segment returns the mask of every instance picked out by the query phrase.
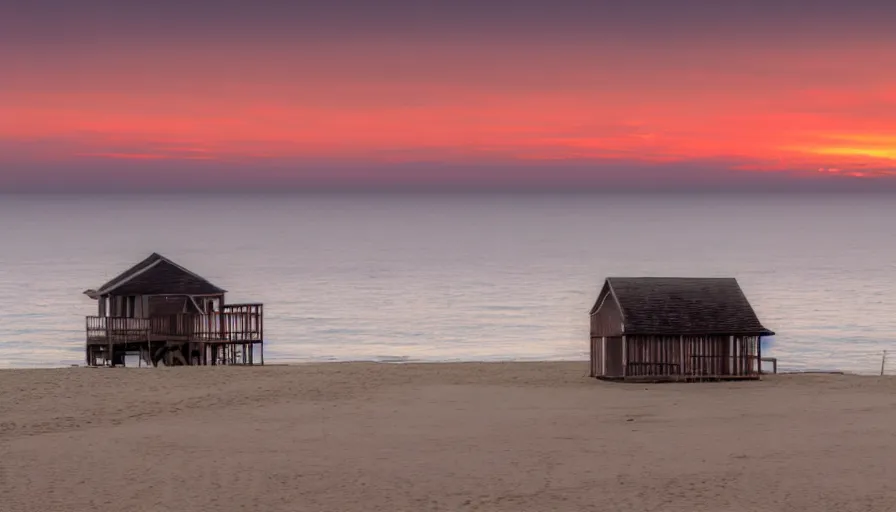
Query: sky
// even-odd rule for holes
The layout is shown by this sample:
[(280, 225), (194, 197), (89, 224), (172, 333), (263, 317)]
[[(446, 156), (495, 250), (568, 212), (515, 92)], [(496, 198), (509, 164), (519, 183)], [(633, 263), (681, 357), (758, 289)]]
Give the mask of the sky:
[(628, 0), (624, 2), (565, 0), (472, 1), (396, 0), (339, 0), (288, 2), (217, 0), (126, 2), (107, 0), (6, 0), (0, 4), (0, 191), (45, 190), (285, 190), (393, 188), (563, 190), (819, 187), (830, 189), (896, 189), (896, 2), (863, 0), (717, 2), (706, 0)]

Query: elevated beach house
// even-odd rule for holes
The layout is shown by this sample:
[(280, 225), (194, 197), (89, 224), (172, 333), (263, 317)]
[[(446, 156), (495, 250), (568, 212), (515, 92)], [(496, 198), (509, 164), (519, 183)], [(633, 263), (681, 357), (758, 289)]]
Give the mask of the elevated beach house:
[(228, 304), (225, 300), (226, 291), (156, 252), (95, 290), (83, 292), (97, 303), (97, 315), (86, 317), (86, 360), (88, 365), (124, 365), (126, 354), (138, 356), (138, 363), (176, 365), (263, 364), (263, 304)]
[(736, 280), (732, 278), (636, 278), (612, 277), (606, 279), (590, 313), (590, 376), (610, 380), (655, 381), (759, 379), (760, 375), (761, 337), (775, 334), (762, 325)]

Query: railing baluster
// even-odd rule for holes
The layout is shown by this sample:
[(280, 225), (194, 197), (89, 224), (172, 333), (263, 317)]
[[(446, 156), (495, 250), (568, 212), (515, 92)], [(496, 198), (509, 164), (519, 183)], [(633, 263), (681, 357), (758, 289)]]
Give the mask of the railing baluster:
[(223, 340), (233, 342), (255, 342), (263, 340), (263, 304), (233, 304), (224, 306), (217, 312), (212, 312), (207, 315), (179, 314), (147, 318), (106, 317), (88, 316), (85, 321), (85, 329), (88, 342), (104, 341), (109, 343), (120, 342), (145, 341), (150, 335), (187, 337), (197, 341)]

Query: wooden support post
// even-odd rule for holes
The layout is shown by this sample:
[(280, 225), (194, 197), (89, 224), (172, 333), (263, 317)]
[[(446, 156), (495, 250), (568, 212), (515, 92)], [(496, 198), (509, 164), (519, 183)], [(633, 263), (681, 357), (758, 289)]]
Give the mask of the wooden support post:
[(227, 325), (224, 310), (225, 301), (225, 297), (223, 294), (219, 296), (218, 306), (219, 323), (218, 328), (219, 332), (217, 338), (222, 340), (227, 339), (227, 331), (226, 329)]
[(757, 366), (758, 364), (757, 372), (761, 379), (762, 371), (762, 361), (761, 340), (761, 336), (756, 336), (757, 352)]
[(589, 359), (590, 363), (589, 366), (590, 370), (589, 375), (591, 378), (596, 377), (595, 361), (596, 353), (596, 349), (595, 345), (596, 339), (593, 335), (590, 338), (590, 342), (589, 347), (590, 345)]
[(600, 370), (601, 376), (606, 376), (607, 372), (607, 337), (601, 337), (601, 366)]
[(679, 374), (681, 375), (685, 374), (686, 368), (685, 360), (686, 362), (685, 351), (684, 337), (685, 336), (681, 335), (679, 341), (680, 358), (679, 365), (680, 363)]
[(729, 335), (728, 352), (728, 356), (725, 360), (725, 364), (720, 370), (720, 374), (732, 375), (736, 375), (738, 371), (738, 352), (737, 341), (733, 335)]
[(91, 355), (91, 351), (89, 343), (90, 329), (90, 317), (85, 318), (85, 331), (87, 339), (85, 341), (85, 361), (88, 366), (90, 366)]
[(627, 375), (627, 365), (628, 361), (627, 346), (627, 341), (626, 336), (622, 336), (622, 376), (624, 379)]
[(264, 365), (263, 348), (264, 342), (263, 317), (263, 306), (261, 305), (256, 306), (258, 329), (258, 335), (259, 345), (261, 348), (261, 364)]
[(109, 327), (109, 319), (107, 318), (105, 327), (107, 344), (105, 357), (104, 361), (104, 365), (108, 364), (111, 368), (112, 364), (111, 354), (112, 352), (112, 341), (111, 330)]

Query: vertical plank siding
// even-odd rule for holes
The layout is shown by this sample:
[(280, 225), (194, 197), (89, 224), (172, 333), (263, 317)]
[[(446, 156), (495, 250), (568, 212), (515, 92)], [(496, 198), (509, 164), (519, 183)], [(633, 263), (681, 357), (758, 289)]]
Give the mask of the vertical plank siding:
[(602, 337), (591, 337), (591, 348), (590, 352), (591, 356), (591, 370), (590, 375), (593, 377), (604, 376), (604, 370), (603, 355), (604, 349), (603, 344), (604, 342)]
[(611, 296), (607, 296), (601, 304), (599, 309), (590, 315), (590, 327), (591, 336), (597, 336), (601, 337), (608, 336), (617, 336), (622, 334), (622, 327), (623, 319), (621, 311), (617, 303)]
[(605, 358), (604, 365), (604, 376), (612, 378), (624, 377), (623, 369), (623, 340), (621, 336), (615, 336), (613, 337), (606, 337), (604, 351)]
[[(759, 336), (730, 336), (726, 335), (692, 336), (650, 335), (633, 336), (628, 335), (626, 339), (625, 377), (642, 378), (646, 377), (693, 378), (759, 377), (758, 354)], [(599, 352), (592, 350), (592, 370), (602, 365)], [(593, 348), (600, 346), (592, 341)]]

